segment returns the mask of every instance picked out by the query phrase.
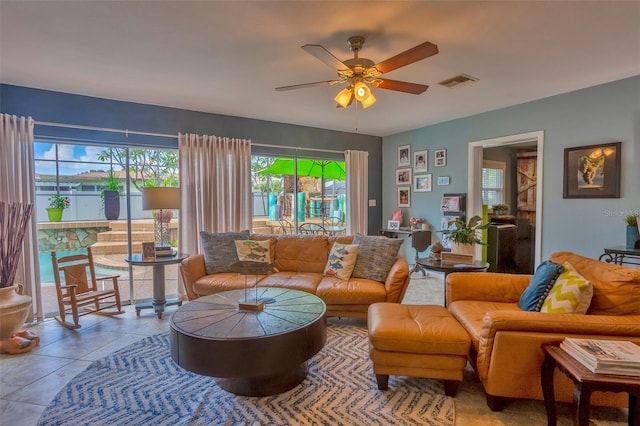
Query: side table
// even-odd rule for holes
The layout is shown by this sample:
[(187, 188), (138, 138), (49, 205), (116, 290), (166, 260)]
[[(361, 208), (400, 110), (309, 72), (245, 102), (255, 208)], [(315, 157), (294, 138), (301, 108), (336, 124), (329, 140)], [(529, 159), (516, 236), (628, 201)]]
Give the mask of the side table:
[(139, 316), (142, 309), (153, 309), (159, 318), (162, 318), (165, 306), (176, 305), (181, 306), (183, 301), (177, 298), (169, 300), (165, 299), (165, 265), (176, 264), (187, 258), (189, 255), (185, 253), (178, 253), (172, 256), (157, 257), (153, 260), (143, 260), (142, 254), (138, 254), (125, 258), (126, 262), (135, 266), (153, 266), (153, 297), (151, 301), (145, 301), (136, 303), (135, 307), (137, 316)]
[(640, 249), (631, 249), (624, 246), (616, 246), (612, 247), (604, 248), (604, 253), (600, 255), (599, 260), (620, 265), (626, 264), (631, 265), (640, 265)]
[(637, 409), (637, 401), (640, 394), (640, 377), (606, 375), (593, 373), (559, 347), (554, 345), (544, 345), (545, 357), (541, 370), (541, 380), (548, 421), (548, 426), (554, 426), (558, 423), (555, 403), (553, 375), (556, 367), (574, 382), (574, 388), (573, 397), (575, 406), (574, 425), (579, 426), (589, 426), (589, 414), (590, 398), (592, 391), (628, 392), (629, 396), (629, 407), (628, 422), (629, 426), (640, 425), (640, 413)]
[[(444, 273), (444, 277), (443, 282), (446, 287), (446, 279), (448, 274), (452, 272), (486, 272), (489, 267), (489, 263), (477, 260), (470, 264), (457, 263), (451, 262), (441, 262), (443, 261), (429, 258), (420, 258), (415, 261), (423, 268)], [(445, 297), (444, 306), (446, 306), (446, 288), (445, 289)]]

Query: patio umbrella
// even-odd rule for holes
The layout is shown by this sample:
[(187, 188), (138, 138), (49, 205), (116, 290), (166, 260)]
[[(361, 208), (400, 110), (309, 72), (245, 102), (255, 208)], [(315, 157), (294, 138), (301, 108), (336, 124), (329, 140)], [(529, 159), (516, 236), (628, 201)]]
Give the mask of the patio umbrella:
[(324, 179), (345, 180), (346, 175), (344, 162), (325, 160), (299, 159), (294, 163), (293, 159), (276, 158), (270, 166), (257, 172), (259, 174), (282, 175), (294, 175), (294, 165), (297, 164), (297, 176), (304, 176), (321, 178), (321, 210), (323, 213), (324, 201)]

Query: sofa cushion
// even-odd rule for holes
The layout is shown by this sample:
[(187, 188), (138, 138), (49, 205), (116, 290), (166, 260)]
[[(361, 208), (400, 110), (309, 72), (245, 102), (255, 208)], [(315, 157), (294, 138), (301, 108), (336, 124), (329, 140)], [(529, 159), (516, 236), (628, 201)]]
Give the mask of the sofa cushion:
[(593, 294), (593, 289), (592, 284), (576, 271), (569, 262), (564, 262), (563, 265), (564, 270), (556, 280), (544, 301), (540, 312), (555, 313), (572, 313), (585, 314), (589, 307)]
[(607, 263), (569, 252), (556, 252), (551, 255), (550, 259), (559, 263), (567, 261), (586, 279), (593, 284), (593, 296), (587, 314), (592, 315), (640, 315), (640, 269), (631, 268)]
[(556, 263), (549, 260), (546, 260), (539, 265), (531, 279), (528, 286), (522, 294), (518, 304), (521, 309), (527, 311), (540, 311), (545, 298), (563, 269), (562, 265)]
[(233, 272), (228, 273), (220, 273), (202, 276), (194, 282), (192, 286), (193, 291), (200, 297), (211, 294), (231, 290), (242, 289), (246, 286), (253, 286), (257, 280), (259, 280), (262, 276), (247, 276)]
[(204, 231), (199, 232), (204, 256), (206, 273), (211, 274), (225, 272), (231, 272), (230, 265), (239, 261), (234, 240), (245, 240), (249, 239), (249, 230), (243, 230), (245, 231), (221, 233), (212, 233)]
[(391, 268), (396, 260), (398, 252), (403, 241), (402, 239), (393, 239), (382, 237), (356, 234), (352, 244), (359, 244), (358, 254), (352, 276), (356, 278), (365, 278), (384, 283)]
[(316, 295), (324, 300), (326, 304), (335, 305), (366, 305), (378, 302), (384, 302), (387, 296), (385, 287), (381, 286), (379, 282), (367, 279), (357, 278), (352, 278), (347, 281), (332, 277), (323, 277), (316, 290)]
[(321, 273), (303, 272), (290, 272), (276, 272), (263, 277), (261, 279), (258, 285), (260, 287), (286, 288), (303, 291), (310, 293), (315, 294), (318, 286), (323, 277)]
[(275, 265), (276, 270), (284, 272), (310, 272), (322, 274), (326, 265), (331, 245), (327, 236), (318, 236), (288, 235), (280, 235), (276, 244)]
[(324, 271), (324, 276), (329, 276), (336, 277), (343, 280), (347, 280), (351, 277), (358, 253), (358, 244), (346, 244), (334, 243), (329, 255)]
[(266, 240), (261, 241), (255, 240), (234, 240), (239, 261), (243, 262), (245, 261), (249, 262), (270, 263), (271, 258), (270, 253), (270, 241)]

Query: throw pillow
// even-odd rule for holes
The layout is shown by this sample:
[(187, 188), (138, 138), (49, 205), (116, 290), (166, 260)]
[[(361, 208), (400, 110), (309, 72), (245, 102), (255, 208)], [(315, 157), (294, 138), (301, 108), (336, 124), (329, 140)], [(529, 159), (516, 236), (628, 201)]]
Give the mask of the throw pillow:
[(200, 231), (200, 236), (205, 263), (205, 269), (207, 274), (212, 274), (224, 272), (231, 272), (230, 266), (239, 261), (234, 241), (237, 240), (245, 240), (249, 239), (249, 230), (244, 231), (223, 233), (212, 233), (204, 231)]
[(359, 245), (355, 244), (342, 244), (338, 242), (334, 243), (329, 255), (327, 263), (324, 270), (324, 275), (327, 276), (336, 277), (343, 280), (347, 280), (351, 277), (356, 261), (358, 253)]
[(356, 262), (352, 275), (354, 277), (361, 278), (365, 278), (384, 283), (389, 272), (396, 260), (398, 252), (403, 241), (402, 239), (392, 239), (383, 237), (371, 236), (356, 234), (353, 240), (353, 244), (358, 244), (359, 246)]
[(253, 240), (235, 240), (235, 245), (239, 261), (247, 261), (263, 263), (270, 263), (270, 241), (268, 240), (259, 241)]
[(539, 312), (544, 301), (555, 281), (563, 269), (562, 265), (546, 260), (539, 265), (531, 279), (528, 286), (522, 294), (520, 299), (518, 305), (522, 310)]
[(593, 288), (592, 284), (576, 271), (569, 262), (564, 262), (563, 265), (564, 270), (557, 279), (544, 301), (540, 312), (557, 313), (569, 313), (586, 314), (590, 304), (593, 294)]

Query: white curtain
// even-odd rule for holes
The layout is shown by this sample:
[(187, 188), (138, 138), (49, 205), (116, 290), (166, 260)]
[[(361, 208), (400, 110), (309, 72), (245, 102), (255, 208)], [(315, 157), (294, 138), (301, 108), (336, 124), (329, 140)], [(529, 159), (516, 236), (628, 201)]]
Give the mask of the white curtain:
[[(9, 203), (35, 204), (35, 172), (33, 137), (34, 121), (31, 117), (19, 117), (7, 114), (0, 114), (0, 200)], [(37, 314), (38, 321), (43, 319), (41, 294), (41, 289), (35, 278), (39, 275), (36, 220), (34, 212), (26, 229), (22, 252), (16, 275), (15, 283), (23, 284), (25, 293), (33, 297), (32, 310), (27, 320), (32, 322), (34, 310)]]
[(365, 151), (346, 150), (345, 153), (346, 176), (347, 222), (347, 234), (352, 235), (359, 233), (366, 235), (368, 232), (368, 159), (369, 153)]
[(180, 251), (193, 255), (200, 252), (199, 231), (224, 232), (251, 229), (252, 214), (251, 185), (251, 140), (246, 140), (194, 134), (179, 134), (179, 143), (181, 202), (179, 229), (179, 241)]

